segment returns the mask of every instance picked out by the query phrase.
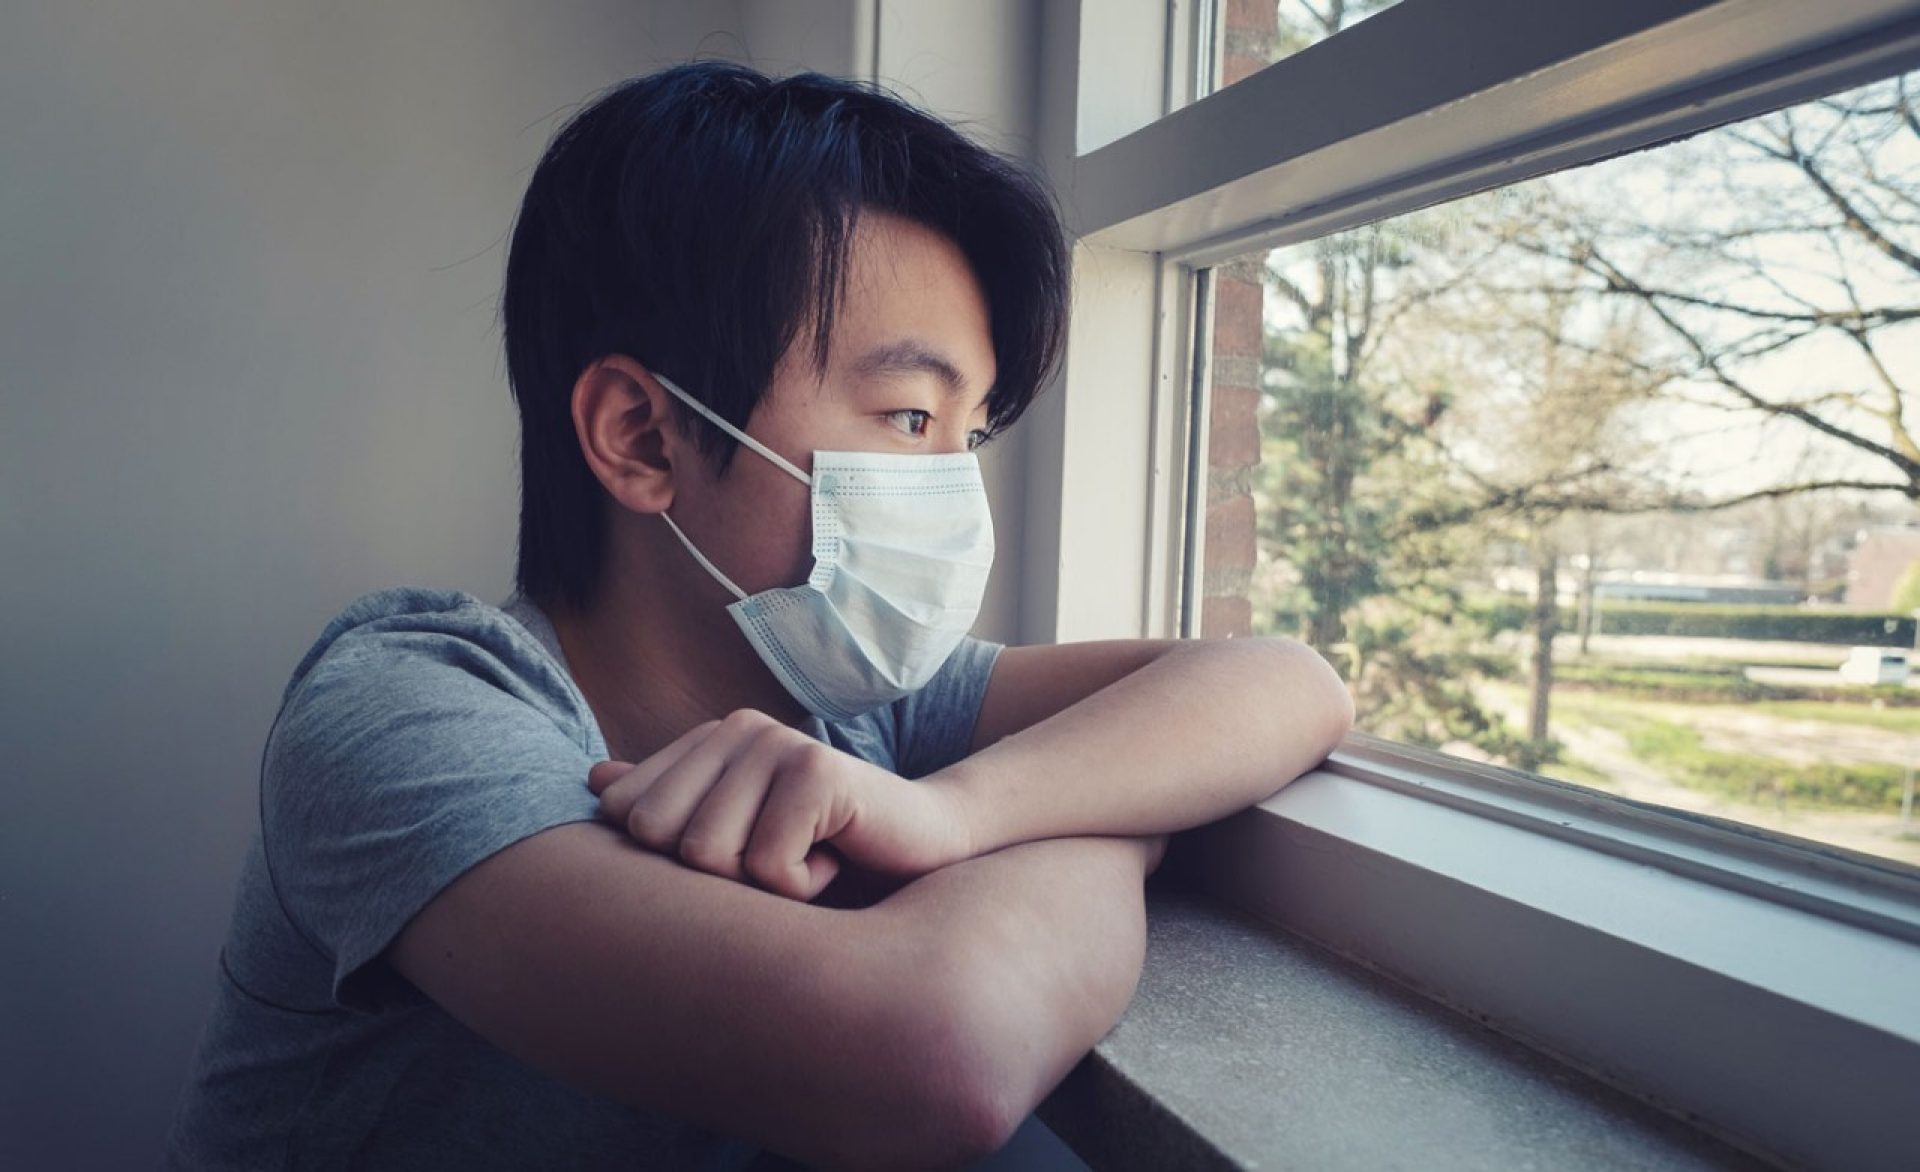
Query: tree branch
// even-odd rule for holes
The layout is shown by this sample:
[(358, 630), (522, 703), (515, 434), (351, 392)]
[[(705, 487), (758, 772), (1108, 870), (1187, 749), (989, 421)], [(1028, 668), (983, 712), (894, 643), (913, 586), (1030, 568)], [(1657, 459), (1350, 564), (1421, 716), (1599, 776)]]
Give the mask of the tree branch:
[(1312, 328), (1317, 317), (1315, 307), (1296, 284), (1269, 266), (1267, 270), (1267, 275), (1282, 294), (1295, 304), (1308, 328)]
[(1668, 506), (1667, 510), (1643, 509), (1637, 511), (1669, 511), (1685, 513), (1719, 511), (1755, 501), (1800, 495), (1814, 492), (1843, 490), (1876, 492), (1883, 491), (1896, 492), (1913, 499), (1920, 499), (1920, 489), (1915, 484), (1857, 480), (1817, 480), (1777, 486), (1724, 498), (1701, 501), (1686, 501)]
[(1731, 376), (1725, 369), (1719, 357), (1707, 349), (1700, 339), (1685, 327), (1653, 296), (1594, 250), (1588, 253), (1619, 285), (1622, 291), (1635, 294), (1664, 325), (1693, 351), (1702, 368), (1718, 383), (1757, 409), (1773, 414), (1793, 418), (1813, 429), (1854, 447), (1885, 459), (1920, 487), (1920, 460), (1915, 460), (1896, 450), (1829, 422), (1805, 408), (1766, 399)]
[[(1655, 298), (1760, 320), (1807, 325), (1818, 328), (1859, 328), (1873, 329), (1920, 319), (1920, 306), (1901, 306), (1867, 310), (1857, 305), (1846, 311), (1812, 310), (1800, 313), (1760, 308), (1653, 286), (1629, 280), (1613, 266), (1597, 267), (1581, 256), (1559, 251), (1539, 243), (1515, 241), (1516, 247), (1544, 258), (1558, 261), (1592, 274), (1606, 284), (1606, 292), (1631, 294), (1650, 299)], [(1556, 287), (1540, 286), (1536, 291), (1551, 292)], [(1589, 258), (1598, 254), (1589, 246), (1585, 251)]]
[(1784, 157), (1786, 161), (1793, 163), (1835, 208), (1840, 212), (1847, 227), (1887, 256), (1916, 274), (1920, 274), (1920, 255), (1905, 248), (1882, 233), (1859, 212), (1852, 202), (1831, 183), (1819, 168), (1815, 159), (1800, 150), (1789, 141), (1790, 154)]

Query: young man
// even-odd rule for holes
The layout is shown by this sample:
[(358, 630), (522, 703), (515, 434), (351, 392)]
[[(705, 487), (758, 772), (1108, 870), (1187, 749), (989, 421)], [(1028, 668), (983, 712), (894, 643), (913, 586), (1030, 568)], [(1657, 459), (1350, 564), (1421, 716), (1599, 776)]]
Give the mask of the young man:
[(294, 673), (262, 763), (262, 828), (243, 878), (216, 1006), (171, 1144), (175, 1167), (728, 1168), (769, 1152), (831, 1167), (948, 1167), (993, 1151), (1118, 1017), (1133, 992), (1145, 944), (1141, 886), (1170, 833), (1255, 803), (1324, 756), (1352, 719), (1344, 688), (1322, 661), (1292, 641), (1126, 641), (1009, 649), (968, 637), (992, 555), (991, 527), (972, 447), (1015, 422), (1054, 365), (1064, 331), (1068, 261), (1044, 190), (939, 122), (869, 89), (813, 76), (775, 82), (739, 67), (701, 63), (628, 82), (563, 129), (533, 176), (512, 240), (505, 303), (508, 366), (524, 429), (519, 591), (498, 609), (464, 594), (395, 589), (362, 597), (333, 621)]

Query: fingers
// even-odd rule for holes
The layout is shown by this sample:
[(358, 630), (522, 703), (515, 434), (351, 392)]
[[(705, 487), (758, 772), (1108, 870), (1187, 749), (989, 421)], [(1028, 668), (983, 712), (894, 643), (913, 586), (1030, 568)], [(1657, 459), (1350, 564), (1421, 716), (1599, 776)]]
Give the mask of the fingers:
[(822, 758), (833, 750), (760, 712), (742, 710), (693, 729), (636, 765), (615, 761), (600, 762), (589, 769), (588, 786), (600, 798), (601, 815), (646, 848), (677, 856), (687, 865), (721, 877), (752, 882), (774, 893), (810, 902), (838, 876), (843, 860), (823, 842), (852, 821), (851, 803), (834, 783)]
[[(780, 732), (769, 729), (750, 735), (722, 767), (719, 777), (713, 781), (677, 836), (677, 851), (682, 861), (701, 870), (735, 880), (747, 878), (743, 862), (749, 838), (782, 759), (792, 743)], [(667, 785), (667, 777), (658, 784)]]
[(763, 887), (794, 899), (811, 900), (838, 873), (838, 858), (825, 851), (814, 851), (815, 843), (825, 843), (844, 828), (852, 814), (819, 765), (819, 753), (827, 748), (813, 742), (797, 747), (783, 759), (778, 783), (770, 788), (747, 843), (744, 862), (747, 873)]
[(603, 762), (589, 770), (589, 787), (600, 796), (600, 814), (616, 826), (626, 829), (632, 808), (662, 773), (670, 769), (713, 736), (721, 722), (709, 721), (695, 727), (636, 765), (629, 766), (624, 773), (611, 768), (618, 762)]
[(653, 779), (640, 785), (641, 789), (627, 809), (621, 824), (635, 841), (659, 852), (673, 853), (686, 826), (702, 801), (727, 772), (736, 747), (730, 739), (716, 735), (696, 746)]
[(588, 779), (588, 787), (593, 794), (598, 796), (615, 781), (624, 776), (634, 768), (633, 764), (614, 760), (598, 762), (590, 768)]
[(804, 861), (807, 874), (806, 884), (801, 892), (791, 897), (811, 903), (837, 876), (842, 868), (839, 856), (829, 849), (823, 847), (810, 852)]
[[(612, 771), (606, 767), (623, 763), (610, 761), (599, 763), (591, 768), (589, 774), (589, 788), (604, 798), (606, 790), (619, 781), (637, 778), (635, 784), (642, 788), (715, 732), (723, 722), (715, 720), (696, 725), (667, 745), (636, 765), (627, 765), (627, 774), (608, 776)], [(600, 785), (594, 785), (597, 777)]]

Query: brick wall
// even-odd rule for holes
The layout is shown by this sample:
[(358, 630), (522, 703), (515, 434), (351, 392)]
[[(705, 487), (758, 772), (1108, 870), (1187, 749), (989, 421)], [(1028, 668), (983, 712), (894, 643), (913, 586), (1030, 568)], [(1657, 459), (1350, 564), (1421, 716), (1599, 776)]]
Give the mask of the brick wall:
[[(1214, 334), (1211, 360), (1212, 386), (1200, 632), (1208, 637), (1250, 634), (1252, 613), (1248, 597), (1257, 545), (1252, 479), (1259, 460), (1258, 379), (1262, 354), (1262, 257), (1258, 255), (1218, 266), (1214, 271)], [(1267, 66), (1277, 28), (1276, 0), (1227, 0), (1224, 17), (1221, 84), (1231, 84)]]

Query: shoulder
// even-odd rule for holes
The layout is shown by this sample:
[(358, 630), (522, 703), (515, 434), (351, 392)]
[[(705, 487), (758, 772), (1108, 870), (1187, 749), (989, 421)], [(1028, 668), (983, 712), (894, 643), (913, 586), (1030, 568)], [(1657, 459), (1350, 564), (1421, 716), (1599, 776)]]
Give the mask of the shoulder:
[(566, 749), (571, 757), (589, 757), (604, 750), (591, 710), (556, 657), (527, 626), (507, 612), (464, 592), (401, 587), (361, 595), (330, 621), (294, 671), (268, 739), (262, 799), (323, 770), (330, 776), (329, 791), (362, 774), (383, 778), (399, 769), (445, 767), (454, 757), (471, 770), (509, 764), (540, 745), (547, 754)]
[(587, 768), (603, 748), (586, 703), (537, 637), (511, 615), (464, 593), (403, 588), (362, 595), (331, 620), (298, 666), (267, 740), (259, 782), (263, 855), (287, 917), (336, 965), (336, 987), (344, 1003), (365, 985), (357, 977), (413, 913), (457, 875), (506, 846), (553, 826), (595, 818), (596, 804), (586, 785)]
[(584, 750), (598, 734), (590, 709), (555, 654), (521, 618), (461, 590), (427, 590), (418, 586), (400, 586), (357, 597), (327, 623), (286, 684), (276, 726), (313, 709), (335, 718), (340, 706), (390, 710), (395, 705), (434, 705), (439, 698), (469, 706), (500, 702), (532, 708), (577, 734)]
[(319, 680), (334, 680), (346, 673), (372, 684), (382, 678), (455, 674), (468, 676), (524, 699), (577, 713), (583, 702), (560, 664), (528, 627), (509, 613), (466, 592), (398, 587), (362, 594), (330, 620), (294, 670), (282, 699), (283, 709)]

